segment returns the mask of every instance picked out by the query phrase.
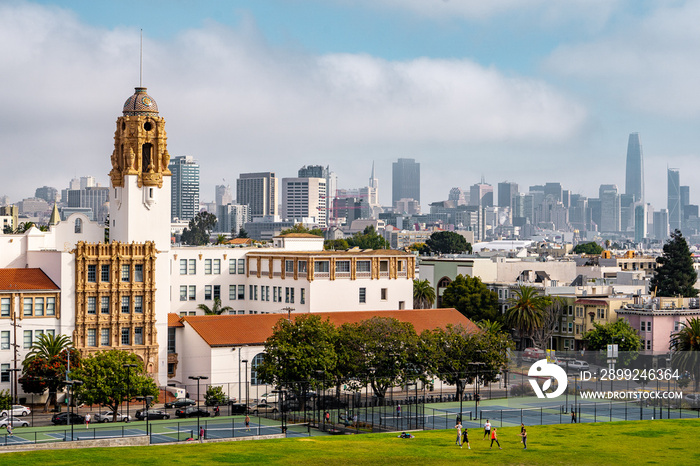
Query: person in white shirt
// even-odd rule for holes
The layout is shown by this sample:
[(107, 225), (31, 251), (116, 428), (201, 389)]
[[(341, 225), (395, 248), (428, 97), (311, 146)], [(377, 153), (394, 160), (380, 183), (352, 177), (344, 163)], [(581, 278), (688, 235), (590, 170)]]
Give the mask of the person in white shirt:
[(484, 435), (483, 439), (489, 439), (490, 437), (491, 428), (491, 424), (488, 419), (484, 425)]

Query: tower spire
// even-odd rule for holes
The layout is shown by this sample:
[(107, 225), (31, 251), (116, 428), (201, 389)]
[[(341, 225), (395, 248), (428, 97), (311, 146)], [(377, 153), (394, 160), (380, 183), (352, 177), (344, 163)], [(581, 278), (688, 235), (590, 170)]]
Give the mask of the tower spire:
[(142, 79), (143, 59), (143, 31), (141, 28), (140, 33), (140, 61), (139, 66), (140, 64), (140, 69), (139, 74), (140, 72), (139, 81), (139, 87), (143, 87), (142, 83)]

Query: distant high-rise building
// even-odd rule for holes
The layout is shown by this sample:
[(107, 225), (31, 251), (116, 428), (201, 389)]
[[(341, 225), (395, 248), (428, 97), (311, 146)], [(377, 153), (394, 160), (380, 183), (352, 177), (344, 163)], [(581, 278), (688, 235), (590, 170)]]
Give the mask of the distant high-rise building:
[(90, 219), (102, 224), (106, 220), (109, 210), (108, 199), (109, 201), (109, 188), (105, 187), (93, 187), (95, 186), (77, 190), (67, 190), (66, 206), (70, 208), (89, 208), (91, 212)]
[(621, 228), (621, 198), (616, 185), (601, 185), (599, 191), (599, 196), (601, 207), (601, 215), (600, 232), (620, 232)]
[(45, 186), (36, 189), (35, 193), (35, 197), (38, 198), (43, 199), (51, 204), (56, 202), (59, 198), (58, 191), (56, 188)]
[(562, 185), (558, 182), (547, 182), (544, 187), (545, 197), (549, 196), (553, 197), (555, 201), (562, 201)]
[(647, 236), (647, 204), (639, 203), (634, 206), (634, 237), (636, 243), (641, 243)]
[(635, 202), (644, 202), (644, 171), (642, 147), (639, 135), (639, 133), (631, 133), (628, 140), (628, 144), (626, 164), (626, 177), (625, 194), (633, 195)]
[(487, 207), (493, 207), (493, 186), (487, 183), (486, 184), (482, 176), (482, 179), (480, 183), (475, 184), (470, 187), (470, 205), (474, 206)]
[(454, 206), (467, 205), (467, 197), (462, 189), (458, 187), (453, 187), (450, 191), (448, 196), (448, 200), (454, 202)]
[(392, 205), (403, 199), (413, 199), (420, 204), (420, 164), (416, 163), (414, 159), (400, 158), (392, 164)]
[(658, 240), (665, 241), (669, 238), (669, 223), (668, 212), (666, 209), (662, 209), (653, 213), (653, 220), (654, 238)]
[(682, 223), (681, 194), (680, 187), (679, 170), (669, 168), (667, 171), (667, 191), (668, 195), (667, 200), (668, 216), (668, 220), (670, 231), (680, 230)]
[(217, 223), (215, 229), (216, 232), (225, 233), (229, 233), (233, 235), (238, 235), (246, 222), (248, 222), (248, 205), (231, 204), (217, 205)]
[(89, 187), (95, 187), (97, 186), (96, 179), (92, 176), (85, 176), (80, 178), (80, 189), (85, 189)]
[(188, 221), (193, 219), (199, 211), (199, 195), (200, 179), (199, 166), (192, 156), (179, 156), (171, 158), (168, 167), (172, 174), (171, 203), (171, 215), (172, 219), (176, 218), (182, 221)]
[(507, 181), (498, 183), (498, 207), (508, 207), (512, 209), (513, 198), (518, 194), (518, 184), (513, 182), (508, 182)]
[(230, 185), (216, 185), (215, 190), (215, 202), (216, 206), (224, 206), (233, 203), (233, 198), (232, 193)]
[(307, 218), (314, 218), (319, 227), (324, 228), (327, 226), (327, 207), (326, 178), (282, 178), (282, 194), (283, 216), (288, 220), (299, 220)]
[(249, 205), (248, 215), (252, 218), (259, 218), (267, 216), (278, 216), (278, 180), (273, 172), (261, 172), (259, 173), (250, 173), (240, 174), (237, 184), (237, 190), (236, 203), (243, 205)]
[[(310, 165), (308, 166), (304, 166), (298, 170), (298, 178), (323, 178), (326, 182), (326, 195), (325, 206), (326, 218), (325, 222), (327, 225), (333, 216), (332, 212), (333, 208), (333, 201), (337, 188), (337, 175), (330, 170), (328, 166), (324, 167), (319, 165)], [(372, 171), (372, 178), (374, 174)]]

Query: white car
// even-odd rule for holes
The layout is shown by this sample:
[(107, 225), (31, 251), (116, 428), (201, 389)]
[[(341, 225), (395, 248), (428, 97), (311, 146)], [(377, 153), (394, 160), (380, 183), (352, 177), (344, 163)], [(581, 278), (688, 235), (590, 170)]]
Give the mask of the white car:
[(276, 393), (264, 393), (260, 398), (260, 403), (274, 403), (278, 402), (278, 394)]
[(700, 394), (695, 394), (689, 393), (691, 394), (686, 394), (683, 399), (693, 407), (696, 407), (700, 406)]
[(11, 414), (13, 416), (28, 416), (31, 412), (31, 408), (20, 405), (13, 405), (9, 413), (7, 409), (0, 411), (0, 417), (6, 417)]
[(0, 421), (0, 428), (6, 428), (9, 422), (10, 424), (11, 422), (12, 427), (28, 427), (29, 423), (27, 421), (20, 419), (16, 417), (3, 417)]
[[(94, 414), (94, 421), (101, 423), (111, 422), (114, 420), (113, 411), (105, 411), (105, 412)], [(116, 422), (130, 422), (131, 420), (130, 416), (123, 415), (118, 412), (116, 416)]]
[(555, 363), (566, 370), (568, 366), (568, 372), (584, 370), (589, 370), (589, 365), (586, 361), (576, 360), (568, 359), (570, 360), (557, 360)]

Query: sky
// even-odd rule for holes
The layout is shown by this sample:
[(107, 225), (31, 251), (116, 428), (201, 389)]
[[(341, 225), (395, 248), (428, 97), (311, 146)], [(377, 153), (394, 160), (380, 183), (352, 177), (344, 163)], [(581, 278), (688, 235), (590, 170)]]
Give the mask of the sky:
[(14, 202), (34, 195), (35, 188), (46, 185), (64, 189), (71, 178), (91, 175), (107, 186), (116, 117), (140, 80), (139, 41), (143, 29), (143, 83), (166, 120), (170, 156), (191, 155), (200, 163), (201, 201), (213, 201), (216, 184), (234, 185), (240, 173), (273, 170), (279, 178), (295, 176), (302, 165), (328, 165), (338, 176), (339, 188), (366, 187), (374, 161), (382, 204), (391, 204), (391, 164), (399, 158), (413, 158), (421, 164), (421, 202), (426, 212), (430, 202), (447, 199), (451, 187), (467, 189), (483, 177), (488, 184), (514, 180), (524, 192), (532, 185), (558, 181), (573, 193), (597, 198), (599, 184), (616, 184), (623, 193), (628, 134), (639, 131), (643, 147), (647, 201), (657, 210), (666, 207), (666, 167), (679, 168), (682, 185), (690, 185), (691, 203), (700, 203), (700, 171), (695, 170), (700, 152), (700, 54), (700, 2), (665, 0), (327, 0), (104, 0), (26, 1), (0, 0), (0, 192)]

